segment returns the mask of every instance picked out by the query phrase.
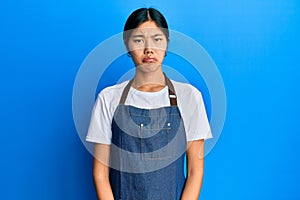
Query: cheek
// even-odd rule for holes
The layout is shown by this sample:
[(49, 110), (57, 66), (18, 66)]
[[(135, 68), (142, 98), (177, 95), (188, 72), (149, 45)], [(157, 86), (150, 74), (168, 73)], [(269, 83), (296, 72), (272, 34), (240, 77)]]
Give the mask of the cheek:
[(143, 53), (141, 50), (133, 50), (135, 51), (130, 51), (131, 56), (136, 59), (141, 57)]
[(139, 52), (143, 50), (143, 45), (139, 44), (134, 44), (133, 42), (129, 42), (127, 46), (127, 50), (131, 52)]
[(130, 52), (132, 60), (133, 60), (133, 62), (137, 65), (141, 64), (141, 59), (142, 61), (141, 56), (142, 58), (142, 53), (136, 50), (131, 52)]
[(164, 44), (160, 47), (159, 48), (157, 51), (160, 55), (161, 54), (165, 55), (165, 53), (167, 50), (167, 44)]
[(167, 51), (166, 48), (162, 48), (164, 49), (160, 49), (155, 52), (157, 52), (157, 56), (161, 59), (164, 59), (166, 52)]
[(157, 55), (159, 58), (163, 58), (165, 54), (165, 50), (159, 50), (158, 52), (157, 50)]

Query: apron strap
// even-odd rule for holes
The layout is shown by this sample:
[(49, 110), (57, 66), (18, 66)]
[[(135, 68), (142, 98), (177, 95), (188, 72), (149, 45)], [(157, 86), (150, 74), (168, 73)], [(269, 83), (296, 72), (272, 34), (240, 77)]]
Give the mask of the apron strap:
[[(174, 87), (171, 81), (167, 77), (164, 72), (166, 85), (168, 86), (169, 97), (170, 101), (170, 105), (172, 106), (176, 106), (177, 104), (177, 98), (176, 96)], [(124, 89), (121, 97), (120, 100), (119, 104), (123, 105), (124, 104), (125, 104), (126, 99), (131, 86), (133, 81), (133, 80), (134, 79), (130, 80)]]
[(134, 79), (130, 80), (124, 89), (122, 93), (122, 94), (119, 104), (124, 105), (129, 91), (133, 81), (133, 80)]
[(164, 73), (166, 84), (168, 87), (169, 95), (170, 105), (173, 106), (177, 106), (177, 96), (176, 96), (174, 87), (172, 83), (169, 78), (168, 79), (165, 73)]

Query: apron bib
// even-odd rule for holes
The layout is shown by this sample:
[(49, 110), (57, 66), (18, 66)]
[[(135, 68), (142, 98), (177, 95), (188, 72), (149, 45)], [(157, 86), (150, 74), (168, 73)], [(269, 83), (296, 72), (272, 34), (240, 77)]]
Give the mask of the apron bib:
[(184, 168), (184, 159), (186, 148), (186, 135), (177, 102), (174, 87), (169, 79), (165, 77), (169, 92), (170, 102), (171, 106), (154, 109), (143, 109), (132, 106), (124, 105), (127, 96), (133, 80), (128, 83), (123, 92), (118, 106), (114, 114), (112, 125), (111, 165), (109, 174), (110, 182), (115, 200), (179, 200), (182, 194), (185, 183)]

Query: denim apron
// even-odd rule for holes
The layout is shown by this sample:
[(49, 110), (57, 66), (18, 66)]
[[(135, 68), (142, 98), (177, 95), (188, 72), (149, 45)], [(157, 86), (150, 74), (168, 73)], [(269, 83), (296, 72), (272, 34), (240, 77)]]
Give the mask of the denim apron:
[(166, 84), (169, 90), (170, 106), (153, 109), (143, 109), (132, 106), (124, 105), (126, 99), (133, 80), (131, 80), (124, 89), (118, 106), (114, 114), (112, 125), (112, 130), (111, 159), (110, 161), (111, 165), (109, 175), (110, 182), (115, 200), (180, 200), (185, 183), (184, 168), (184, 159), (186, 148), (186, 136), (180, 112), (177, 106), (176, 94), (173, 86), (170, 80), (165, 75)]

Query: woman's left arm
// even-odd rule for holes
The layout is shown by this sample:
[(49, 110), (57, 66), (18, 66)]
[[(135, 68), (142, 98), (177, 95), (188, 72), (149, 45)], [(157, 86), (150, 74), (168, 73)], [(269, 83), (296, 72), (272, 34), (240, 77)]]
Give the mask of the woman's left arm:
[(182, 196), (181, 200), (198, 200), (200, 194), (200, 190), (202, 185), (203, 174), (204, 168), (204, 140), (195, 140), (197, 141), (188, 142), (188, 147), (186, 152), (187, 158), (187, 178), (184, 190)]

